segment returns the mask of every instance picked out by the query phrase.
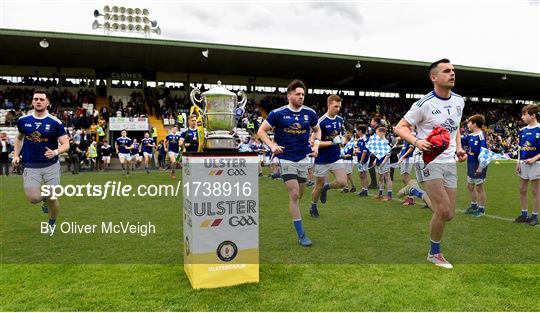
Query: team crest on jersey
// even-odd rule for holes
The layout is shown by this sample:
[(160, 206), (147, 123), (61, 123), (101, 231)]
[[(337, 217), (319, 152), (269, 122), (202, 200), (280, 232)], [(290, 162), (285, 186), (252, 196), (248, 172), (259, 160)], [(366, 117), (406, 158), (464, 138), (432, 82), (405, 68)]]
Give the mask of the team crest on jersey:
[(307, 121), (309, 120), (309, 118), (307, 114), (304, 115), (304, 120)]
[(540, 133), (536, 133), (535, 137), (537, 138), (535, 139), (540, 139)]
[(440, 125), (447, 130), (452, 133), (458, 129), (457, 125), (453, 119), (449, 118), (445, 120), (445, 122)]
[(45, 130), (48, 130), (46, 131), (50, 130), (50, 124), (46, 124), (48, 125), (45, 125)]
[(424, 169), (423, 172), (423, 176), (427, 177), (431, 176), (430, 175), (429, 169)]
[(456, 106), (456, 109), (459, 115), (462, 115), (462, 107), (460, 106)]

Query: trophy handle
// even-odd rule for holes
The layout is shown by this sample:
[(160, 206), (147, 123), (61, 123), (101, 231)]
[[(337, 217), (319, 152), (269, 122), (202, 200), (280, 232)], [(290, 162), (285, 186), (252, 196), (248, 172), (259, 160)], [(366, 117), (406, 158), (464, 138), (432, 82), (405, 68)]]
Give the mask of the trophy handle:
[(243, 91), (242, 90), (237, 93), (237, 94), (242, 100), (238, 102), (238, 107), (243, 110), (247, 102), (247, 94)]
[(199, 97), (197, 100), (197, 96), (200, 96), (201, 93), (199, 89), (197, 88), (195, 88), (191, 91), (190, 96), (190, 100), (193, 105), (199, 105), (202, 103), (202, 99)]

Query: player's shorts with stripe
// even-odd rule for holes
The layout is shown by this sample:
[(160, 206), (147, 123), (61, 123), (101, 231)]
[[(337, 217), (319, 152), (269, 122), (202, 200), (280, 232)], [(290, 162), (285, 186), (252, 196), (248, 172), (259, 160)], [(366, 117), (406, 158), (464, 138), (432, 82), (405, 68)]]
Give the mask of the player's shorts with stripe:
[(143, 152), (143, 155), (146, 157), (153, 158), (153, 154), (148, 152)]
[(281, 169), (281, 175), (286, 182), (287, 177), (294, 179), (296, 178), (299, 182), (306, 180), (308, 175), (308, 168), (310, 163), (309, 159), (310, 158), (306, 156), (305, 158), (297, 162), (292, 161), (284, 159), (278, 159)]
[(311, 156), (309, 156), (309, 159), (310, 163), (308, 168), (310, 169), (314, 167), (315, 163), (315, 157)]
[(119, 153), (118, 156), (121, 161), (123, 159), (127, 161), (131, 161), (132, 157), (130, 153)]
[(333, 171), (341, 169), (345, 170), (345, 166), (343, 161), (344, 160), (340, 159), (335, 162), (326, 164), (315, 164), (314, 171), (314, 176), (317, 177), (326, 177), (330, 171)]
[(480, 185), (484, 183), (485, 183), (485, 178), (472, 178), (468, 176), (467, 177), (467, 181), (469, 184)]
[(23, 174), (23, 182), (24, 188), (36, 187), (40, 187), (43, 185), (60, 185), (60, 174), (61, 170), (59, 161), (46, 167), (40, 168), (33, 168), (25, 167)]
[(111, 158), (111, 156), (102, 156), (102, 161), (105, 161), (110, 162)]
[(424, 162), (415, 163), (416, 175), (418, 182), (424, 182), (436, 179), (442, 179), (444, 187), (453, 188), (457, 188), (458, 177), (457, 176), (457, 167), (455, 162), (445, 163), (438, 163), (432, 162), (424, 166)]
[(540, 179), (540, 162), (534, 162), (536, 163), (530, 165), (526, 164), (522, 161), (520, 161), (520, 169), (519, 177), (526, 180), (533, 180)]
[(406, 173), (409, 174), (411, 174), (413, 165), (412, 158), (405, 158), (401, 164), (400, 165), (400, 174), (402, 175)]
[(365, 172), (367, 172), (369, 169), (369, 163), (357, 163), (357, 168), (360, 173)]
[(179, 153), (171, 151), (168, 151), (168, 155), (170, 159), (172, 156), (175, 160), (177, 158)]
[(376, 173), (381, 174), (381, 175), (389, 172), (390, 170), (390, 163), (387, 162), (381, 165), (376, 165), (375, 167)]

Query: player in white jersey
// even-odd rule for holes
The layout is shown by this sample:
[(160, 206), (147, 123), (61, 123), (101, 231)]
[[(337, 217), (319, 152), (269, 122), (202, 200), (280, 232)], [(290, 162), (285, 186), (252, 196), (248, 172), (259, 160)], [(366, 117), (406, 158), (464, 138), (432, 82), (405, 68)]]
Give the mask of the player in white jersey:
[[(431, 246), (427, 260), (445, 269), (454, 267), (444, 257), (440, 251), (440, 243), (443, 234), (445, 223), (451, 220), (455, 214), (455, 206), (457, 187), (457, 169), (454, 158), (456, 154), (460, 162), (466, 161), (467, 154), (461, 147), (460, 132), (459, 128), (464, 106), (464, 99), (451, 91), (455, 84), (455, 76), (454, 67), (447, 58), (432, 63), (429, 69), (429, 76), (434, 86), (434, 90), (415, 103), (395, 128), (395, 133), (417, 148), (415, 154), (415, 162), (418, 181), (423, 183), (424, 188), (432, 202), (431, 208), (433, 213), (430, 225), (430, 236)], [(426, 165), (422, 162), (422, 153), (429, 152), (435, 147), (425, 139), (436, 126), (440, 126), (446, 129), (450, 134), (450, 142), (449, 147), (436, 157), (433, 161)], [(411, 131), (415, 126), (417, 134), (416, 138)]]

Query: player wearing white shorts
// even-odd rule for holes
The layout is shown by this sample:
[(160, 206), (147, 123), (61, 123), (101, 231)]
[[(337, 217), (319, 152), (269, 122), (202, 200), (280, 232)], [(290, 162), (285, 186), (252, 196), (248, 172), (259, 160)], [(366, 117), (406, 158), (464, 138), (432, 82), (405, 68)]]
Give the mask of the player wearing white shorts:
[(24, 167), (23, 178), (24, 189), (27, 200), (34, 204), (43, 202), (42, 209), (44, 213), (48, 213), (49, 219), (49, 225), (47, 233), (51, 233), (56, 221), (59, 211), (59, 203), (58, 198), (54, 200), (41, 195), (41, 185), (60, 185), (60, 166), (58, 155), (69, 150), (69, 140), (62, 123), (55, 117), (49, 114), (47, 108), (50, 103), (49, 95), (46, 90), (42, 90), (36, 89), (33, 95), (32, 101), (33, 113), (25, 115), (19, 118), (17, 122), (18, 134), (15, 141), (13, 158), (12, 162), (14, 167), (19, 167), (21, 160), (21, 155)]
[[(515, 219), (514, 223), (525, 223), (534, 226), (538, 225), (538, 213), (540, 205), (540, 125), (537, 121), (540, 114), (540, 106), (532, 104), (525, 106), (522, 110), (522, 120), (528, 125), (519, 131), (519, 160), (515, 170), (520, 178), (520, 192), (521, 214)], [(530, 181), (533, 197), (533, 210), (530, 218), (528, 215), (528, 205), (527, 190)]]
[(142, 145), (141, 149), (143, 154), (144, 160), (144, 164), (146, 173), (149, 174), (149, 160), (153, 158), (153, 150), (155, 146), (156, 145), (154, 141), (150, 136), (148, 132), (145, 132), (144, 137), (141, 141), (141, 145)]
[(117, 138), (115, 142), (115, 148), (117, 153), (123, 170), (128, 177), (130, 173), (131, 163), (131, 151), (133, 143), (132, 139), (127, 136), (127, 131), (122, 129), (121, 133), (121, 137)]
[(176, 179), (175, 171), (177, 158), (180, 152), (180, 147), (183, 142), (181, 134), (179, 133), (176, 125), (173, 125), (171, 132), (166, 137), (164, 143), (165, 150), (169, 158), (170, 163), (171, 167), (171, 178)]
[[(308, 156), (310, 153), (317, 157), (320, 138), (316, 139), (311, 150), (309, 144), (310, 131), (318, 132), (317, 114), (314, 110), (303, 105), (306, 89), (304, 83), (295, 79), (287, 88), (288, 105), (271, 111), (267, 119), (263, 122), (258, 131), (259, 138), (270, 147), (275, 156), (279, 159), (281, 167), (281, 175), (289, 193), (289, 210), (293, 220), (293, 224), (298, 236), (299, 244), (307, 247), (313, 244), (304, 231), (299, 205), (299, 200), (304, 192), (309, 162)], [(269, 137), (267, 133), (274, 129), (274, 143)]]
[[(451, 264), (446, 260), (441, 252), (440, 245), (446, 221), (450, 221), (455, 216), (455, 206), (457, 187), (457, 169), (454, 159), (456, 155), (461, 162), (465, 161), (466, 153), (462, 148), (459, 128), (463, 110), (465, 104), (463, 98), (451, 91), (455, 84), (455, 76), (454, 67), (447, 58), (432, 63), (429, 69), (429, 77), (434, 86), (434, 90), (413, 104), (411, 108), (394, 129), (396, 134), (417, 148), (415, 155), (415, 162), (420, 162), (422, 153), (433, 149), (433, 145), (425, 140), (436, 126), (440, 126), (446, 129), (450, 134), (450, 146), (440, 154), (429, 164), (415, 163), (418, 182), (423, 182), (425, 190), (431, 200), (433, 213), (430, 225), (430, 242), (431, 246), (427, 259), (439, 267), (452, 268)], [(417, 136), (412, 135), (412, 128), (416, 128)]]
[(113, 152), (113, 150), (112, 146), (109, 145), (106, 139), (103, 139), (103, 143), (101, 147), (100, 147), (103, 165), (104, 165), (103, 168), (107, 171), (111, 170), (110, 169), (110, 164), (111, 156)]
[[(315, 218), (319, 217), (317, 205), (319, 198), (322, 204), (327, 203), (327, 193), (329, 189), (339, 189), (346, 186), (346, 175), (343, 161), (340, 156), (340, 145), (342, 142), (342, 135), (344, 131), (343, 117), (338, 116), (341, 107), (342, 99), (336, 95), (330, 95), (327, 99), (327, 112), (318, 120), (319, 130), (316, 135), (316, 138), (320, 138), (320, 144), (319, 153), (315, 160), (314, 175), (316, 178), (316, 183), (311, 195), (312, 201), (310, 211), (310, 215)], [(326, 177), (330, 172), (334, 174), (335, 180), (330, 183), (326, 183)]]

